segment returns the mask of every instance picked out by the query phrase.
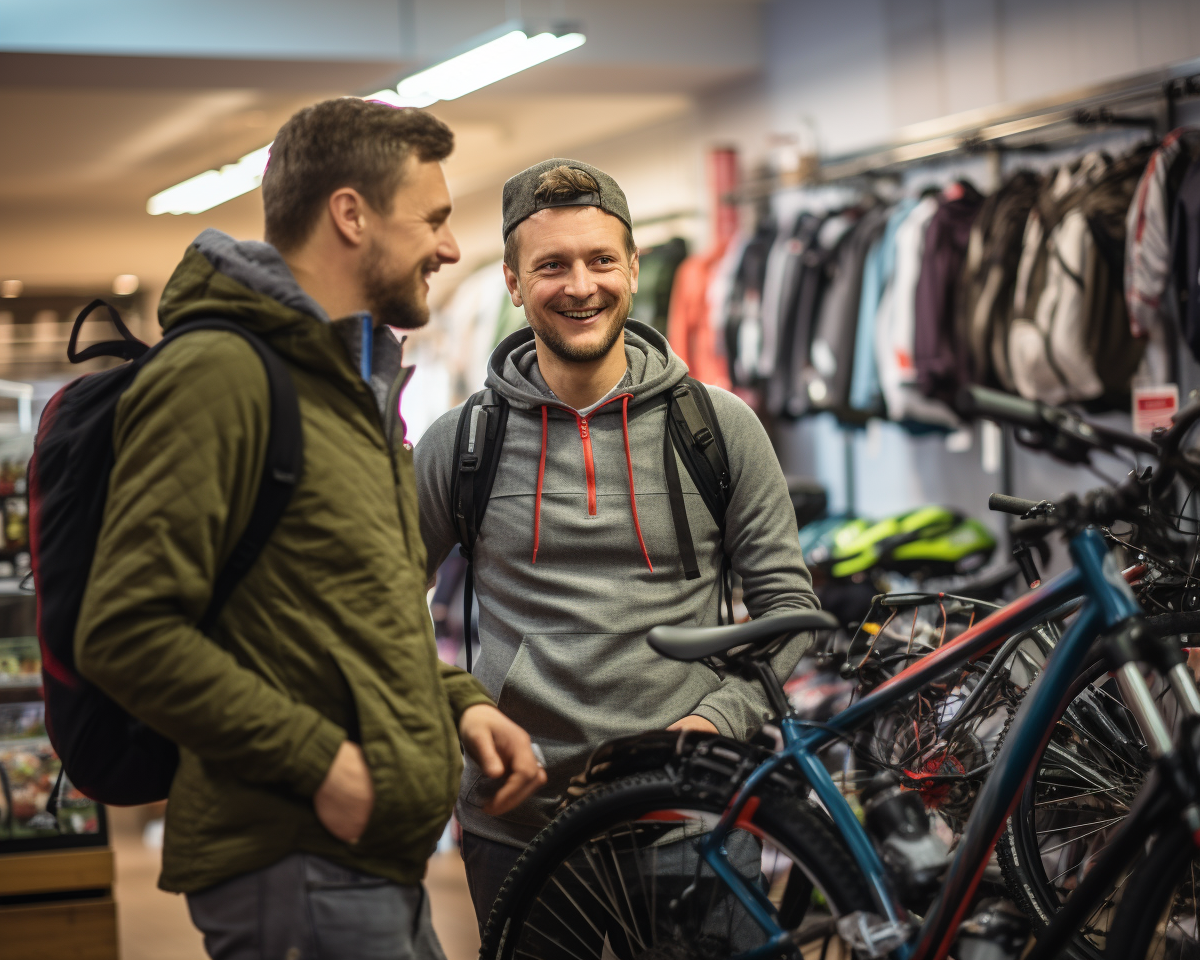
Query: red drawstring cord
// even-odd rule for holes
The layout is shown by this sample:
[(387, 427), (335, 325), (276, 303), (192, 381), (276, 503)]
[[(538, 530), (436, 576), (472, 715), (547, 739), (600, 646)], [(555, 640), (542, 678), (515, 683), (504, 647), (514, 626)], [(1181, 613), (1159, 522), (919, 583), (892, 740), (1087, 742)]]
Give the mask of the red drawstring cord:
[(541, 445), (537, 483), (535, 505), (532, 563), (536, 564), (537, 555), (539, 544), (540, 522), (540, 513), (546, 457), (548, 421), (548, 410), (546, 405), (541, 405), (542, 426)]
[(625, 395), (622, 399), (622, 419), (624, 446), (627, 462), (630, 496), (631, 510), (636, 533), (644, 557), (651, 572), (654, 568), (648, 554), (641, 531), (637, 510), (634, 486), (634, 479), (628, 430), (628, 419), (627, 415), (629, 396)]

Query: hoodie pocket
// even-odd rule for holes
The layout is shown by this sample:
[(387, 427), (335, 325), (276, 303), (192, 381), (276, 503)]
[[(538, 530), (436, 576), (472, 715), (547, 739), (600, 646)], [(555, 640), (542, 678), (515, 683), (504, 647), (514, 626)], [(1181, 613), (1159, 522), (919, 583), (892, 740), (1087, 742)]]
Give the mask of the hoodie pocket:
[[(572, 776), (580, 772), (594, 748), (611, 739), (653, 729), (661, 729), (691, 713), (702, 699), (721, 685), (715, 674), (703, 665), (671, 661), (653, 652), (641, 634), (561, 634), (526, 635), (505, 677), (497, 702), (499, 709), (528, 732), (545, 753), (548, 782), (535, 800), (505, 818), (532, 824), (543, 823)], [(495, 784), (478, 776), (466, 794), (466, 803), (482, 807)]]

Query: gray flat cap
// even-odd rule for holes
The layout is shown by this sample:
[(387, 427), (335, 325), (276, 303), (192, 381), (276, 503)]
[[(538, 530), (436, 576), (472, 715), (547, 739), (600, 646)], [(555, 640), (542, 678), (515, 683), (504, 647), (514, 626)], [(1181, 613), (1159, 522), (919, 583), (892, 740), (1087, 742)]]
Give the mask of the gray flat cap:
[[(509, 179), (503, 187), (502, 211), (503, 215), (503, 237), (505, 241), (519, 223), (540, 209), (561, 206), (595, 206), (616, 217), (632, 230), (626, 195), (610, 176), (592, 165), (569, 159), (553, 158), (532, 166)], [(545, 172), (562, 165), (590, 174), (599, 186), (599, 193), (590, 193), (571, 200), (538, 200), (534, 195)]]

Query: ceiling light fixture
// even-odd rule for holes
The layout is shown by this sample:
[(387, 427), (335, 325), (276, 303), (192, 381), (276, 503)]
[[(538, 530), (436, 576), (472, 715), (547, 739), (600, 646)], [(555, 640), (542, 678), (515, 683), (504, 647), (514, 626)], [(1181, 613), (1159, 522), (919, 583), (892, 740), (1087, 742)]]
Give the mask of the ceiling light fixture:
[[(363, 98), (387, 103), (399, 107), (425, 107), (442, 100), (453, 100), (577, 48), (586, 41), (585, 35), (577, 32), (558, 34), (545, 32), (531, 36), (523, 29), (511, 29), (498, 37), (401, 80), (397, 87), (378, 91)], [(269, 144), (218, 170), (209, 170), (154, 195), (147, 203), (147, 210), (151, 215), (200, 213), (251, 191), (260, 185), (270, 152)]]
[(0, 282), (0, 297), (5, 298), (15, 298), (20, 297), (24, 285), (22, 281), (18, 280), (5, 280)]

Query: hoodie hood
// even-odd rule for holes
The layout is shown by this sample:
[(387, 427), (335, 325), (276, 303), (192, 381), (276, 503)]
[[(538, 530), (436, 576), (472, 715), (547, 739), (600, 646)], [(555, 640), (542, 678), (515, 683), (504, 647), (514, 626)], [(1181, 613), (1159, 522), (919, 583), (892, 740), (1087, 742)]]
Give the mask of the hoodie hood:
[[(548, 405), (574, 413), (568, 406), (557, 399), (544, 380), (538, 368), (533, 329), (525, 327), (504, 339), (496, 348), (489, 360), (485, 386), (495, 390), (516, 409), (533, 410)], [(619, 394), (629, 394), (628, 406), (634, 407), (669, 390), (679, 383), (689, 373), (686, 365), (671, 349), (665, 337), (648, 325), (629, 319), (624, 330), (624, 340), (628, 371)], [(609, 409), (607, 405), (599, 410)]]
[(596, 475), (589, 424), (593, 416), (620, 412), (632, 527), (647, 568), (652, 572), (654, 568), (645, 543), (638, 512), (629, 434), (629, 409), (671, 389), (687, 375), (687, 367), (671, 350), (665, 338), (650, 326), (628, 319), (624, 331), (624, 341), (627, 364), (626, 376), (610, 396), (585, 414), (570, 407), (555, 397), (538, 370), (534, 332), (527, 327), (509, 336), (498, 345), (489, 362), (486, 385), (504, 397), (513, 408), (531, 412), (540, 411), (541, 439), (534, 506), (532, 563), (536, 564), (540, 541), (541, 515), (549, 431), (549, 412), (552, 408), (576, 419), (583, 450), (589, 514), (594, 516), (597, 508)]

